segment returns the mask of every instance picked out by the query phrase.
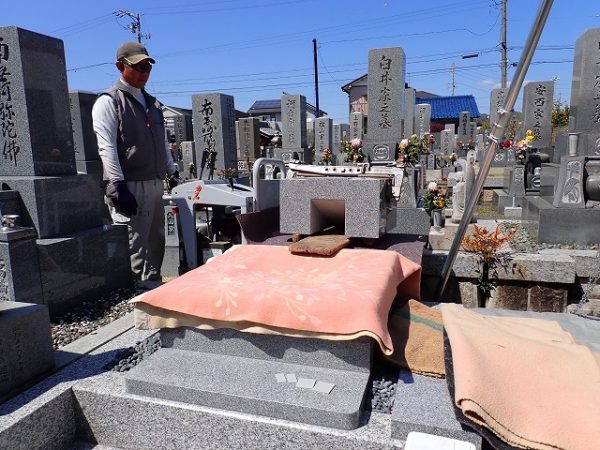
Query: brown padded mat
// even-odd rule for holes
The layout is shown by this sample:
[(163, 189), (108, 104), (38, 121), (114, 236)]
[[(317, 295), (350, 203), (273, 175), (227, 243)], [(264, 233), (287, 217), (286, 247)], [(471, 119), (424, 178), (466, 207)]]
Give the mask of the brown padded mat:
[(313, 254), (327, 256), (333, 255), (343, 248), (350, 244), (350, 240), (346, 235), (329, 234), (325, 235), (321, 235), (309, 236), (291, 244), (289, 247), (290, 252), (296, 254)]

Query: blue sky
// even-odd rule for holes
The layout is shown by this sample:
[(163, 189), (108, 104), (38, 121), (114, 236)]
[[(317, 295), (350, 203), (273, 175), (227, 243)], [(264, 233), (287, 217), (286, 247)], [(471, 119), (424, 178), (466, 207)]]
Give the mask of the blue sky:
[[(454, 64), (454, 95), (474, 94), (481, 112), (489, 112), (489, 91), (500, 84), (500, 0), (443, 1), (356, 0), (301, 0), (105, 1), (20, 0), (3, 4), (1, 26), (14, 25), (61, 39), (65, 45), (69, 89), (98, 92), (110, 86), (118, 75), (113, 63), (116, 49), (122, 42), (136, 38), (127, 27), (131, 20), (116, 17), (114, 11), (125, 10), (141, 16), (142, 34), (151, 34), (144, 41), (153, 57), (158, 60), (146, 89), (168, 105), (191, 108), (191, 94), (203, 92), (221, 92), (234, 96), (236, 109), (246, 111), (255, 100), (280, 98), (282, 92), (305, 95), (308, 102), (315, 104), (313, 49), (312, 39), (317, 39), (320, 107), (337, 123), (348, 122), (348, 98), (340, 87), (367, 72), (368, 49), (399, 46), (404, 49), (407, 59), (407, 80), (412, 87), (442, 95), (452, 95), (452, 69)], [(555, 97), (569, 102), (575, 40), (588, 28), (600, 27), (600, 2), (587, 0), (556, 0), (525, 81), (556, 79)], [(539, 1), (508, 0), (507, 42), (509, 63), (517, 63), (539, 6)], [(480, 56), (464, 60), (461, 56), (475, 53)], [(508, 80), (512, 77), (515, 69), (509, 69)], [(520, 98), (514, 108), (521, 110)]]

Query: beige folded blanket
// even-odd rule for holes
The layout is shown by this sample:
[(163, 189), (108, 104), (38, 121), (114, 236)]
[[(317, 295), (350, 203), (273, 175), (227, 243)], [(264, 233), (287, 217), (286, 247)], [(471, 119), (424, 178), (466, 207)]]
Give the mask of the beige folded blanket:
[(507, 317), (491, 317), (472, 312), (459, 305), (449, 304), (442, 307), (443, 322), (451, 345), (455, 387), (455, 404), (472, 421), (488, 428), (506, 442), (518, 448), (539, 449), (591, 450), (600, 448), (600, 368), (597, 357), (589, 348), (574, 343), (571, 335), (563, 330), (556, 322), (538, 319)]

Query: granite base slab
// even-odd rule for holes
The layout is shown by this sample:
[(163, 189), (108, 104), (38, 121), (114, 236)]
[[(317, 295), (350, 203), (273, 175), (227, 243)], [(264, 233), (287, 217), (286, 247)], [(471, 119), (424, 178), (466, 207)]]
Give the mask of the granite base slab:
[[(125, 377), (128, 392), (133, 394), (234, 411), (255, 414), (298, 422), (343, 429), (355, 429), (359, 424), (359, 419), (369, 378), (369, 373), (336, 370), (248, 358), (163, 348), (128, 372)], [(331, 393), (320, 392), (310, 387), (302, 387), (302, 379), (335, 384)], [(287, 381), (279, 382), (277, 374), (287, 376)]]
[(111, 447), (145, 450), (150, 449), (188, 449), (221, 450), (241, 449), (250, 450), (318, 450), (328, 449), (353, 450), (390, 450), (403, 448), (404, 442), (390, 437), (390, 415), (375, 412), (362, 414), (359, 427), (354, 430), (343, 430), (224, 410), (135, 395), (127, 392), (124, 375), (112, 372), (77, 384), (73, 390), (84, 420), (79, 435), (79, 439)]
[(86, 299), (114, 289), (131, 286), (132, 282), (129, 256), (127, 227), (122, 225), (108, 225), (72, 234), (59, 238), (36, 240), (39, 260), (44, 304), (48, 306), (52, 315)]
[(594, 244), (600, 242), (600, 208), (565, 208), (555, 207), (549, 202), (540, 197), (532, 196), (524, 198), (523, 207), (523, 219), (535, 222), (535, 226), (532, 234), (537, 237), (538, 243), (558, 244), (563, 243)]
[(437, 435), (472, 443), (480, 450), (483, 442), (481, 436), (459, 423), (455, 416), (452, 402), (445, 379), (438, 379), (414, 374), (403, 369), (399, 375), (396, 391), (396, 401), (392, 412), (391, 437), (406, 440), (409, 432), (414, 431)]
[(200, 330), (187, 327), (180, 327), (172, 329), (162, 329), (160, 333), (163, 348), (171, 348), (179, 350), (194, 351), (280, 362), (316, 367), (347, 371), (370, 372), (374, 342), (371, 338), (365, 337), (349, 341), (337, 341), (307, 338), (297, 338), (288, 336), (247, 333), (231, 329)]

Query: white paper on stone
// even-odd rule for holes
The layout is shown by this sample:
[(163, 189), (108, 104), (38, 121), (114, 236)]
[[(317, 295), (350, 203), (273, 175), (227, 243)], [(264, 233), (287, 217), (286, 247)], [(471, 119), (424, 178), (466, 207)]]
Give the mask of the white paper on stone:
[(407, 450), (477, 450), (474, 444), (467, 442), (440, 436), (417, 432), (410, 432), (407, 437), (406, 443), (404, 449)]
[(328, 394), (333, 390), (336, 385), (333, 383), (318, 380), (313, 389), (316, 391)]
[(298, 378), (297, 382), (296, 387), (303, 388), (311, 389), (314, 387), (317, 380), (316, 379), (306, 378)]
[(287, 380), (287, 382), (292, 383), (296, 383), (297, 381), (296, 375), (294, 373), (290, 373), (285, 375)]
[(277, 383), (282, 383), (287, 382), (286, 375), (282, 373), (276, 373), (275, 375)]

